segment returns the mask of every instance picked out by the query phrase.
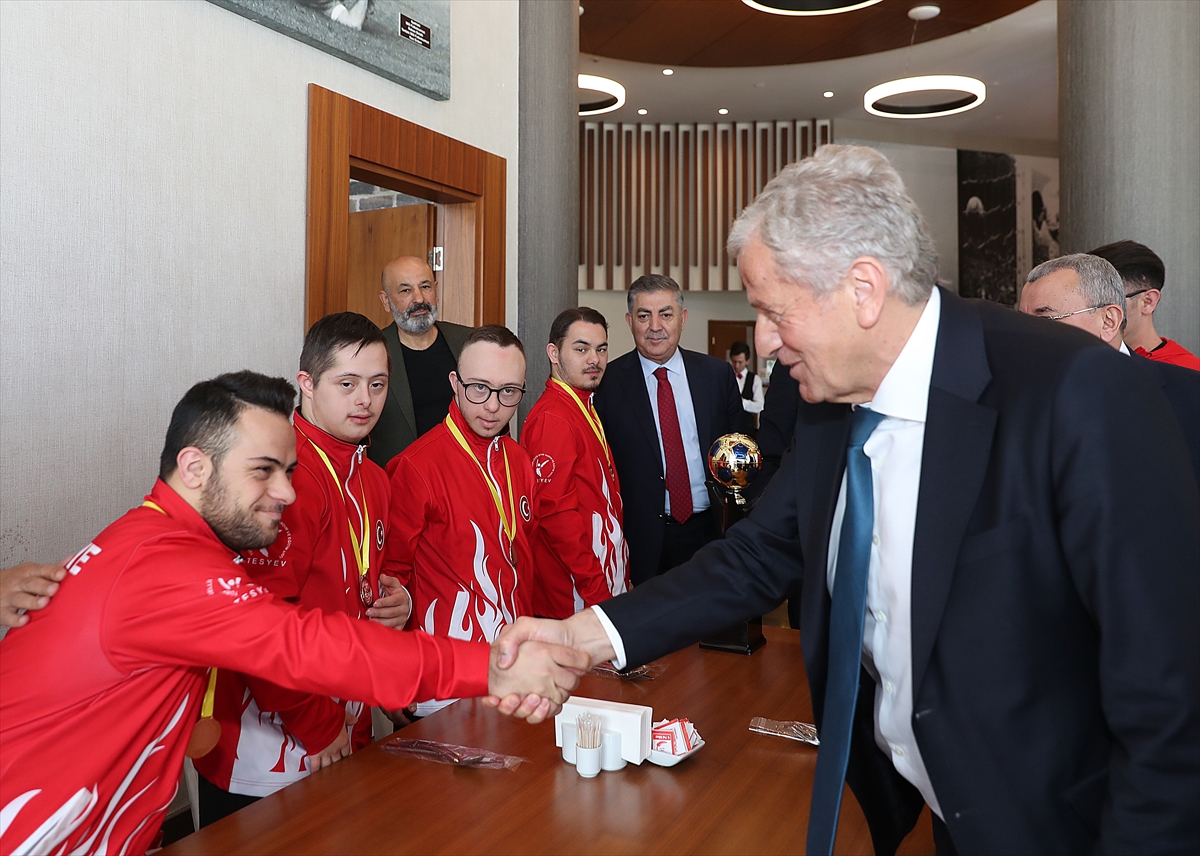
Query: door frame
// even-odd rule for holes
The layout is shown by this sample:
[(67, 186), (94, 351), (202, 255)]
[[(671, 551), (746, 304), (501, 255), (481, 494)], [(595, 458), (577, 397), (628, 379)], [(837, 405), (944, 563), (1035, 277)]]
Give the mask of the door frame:
[(351, 177), (439, 203), (438, 241), (447, 247), (446, 268), (438, 283), (446, 290), (468, 290), (473, 296), (473, 325), (505, 322), (506, 212), (506, 159), (310, 83), (306, 250), (306, 328), (327, 314), (345, 310), (348, 279), (349, 186)]

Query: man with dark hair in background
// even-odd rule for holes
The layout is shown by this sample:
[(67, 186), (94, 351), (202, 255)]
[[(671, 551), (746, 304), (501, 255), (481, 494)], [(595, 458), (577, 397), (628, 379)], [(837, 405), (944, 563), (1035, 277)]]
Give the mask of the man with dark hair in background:
[[(380, 575), (390, 500), (388, 477), (376, 463), (364, 459), (368, 437), (379, 416), (388, 389), (389, 361), (383, 333), (370, 319), (358, 313), (342, 312), (321, 318), (307, 331), (299, 363), (300, 407), (293, 415), (298, 464), (291, 480), (298, 499), (283, 512), (279, 535), (268, 548), (244, 552), (242, 565), (253, 580), (281, 598), (308, 608), (345, 613), (355, 619), (374, 618), (387, 626), (402, 627), (409, 616), (408, 594), (394, 577)], [(212, 751), (194, 760), (199, 777), (200, 822), (203, 827), (371, 743), (371, 712), (358, 699), (338, 699), (286, 689), (251, 676), (220, 669), (214, 689), (214, 717), (221, 726), (220, 741)]]
[(472, 328), (438, 320), (438, 284), (430, 267), (424, 260), (414, 256), (400, 256), (383, 268), (379, 298), (395, 321), (383, 330), (392, 368), (388, 394), (373, 432), (367, 455), (382, 468), (411, 443), (443, 420), (447, 414), (452, 394), (442, 380), (456, 368), (456, 360)]
[(1125, 301), (1123, 308), (1127, 324), (1123, 337), (1125, 342), (1135, 353), (1153, 360), (1172, 364), (1200, 371), (1200, 359), (1173, 340), (1160, 336), (1155, 328), (1153, 317), (1159, 303), (1165, 282), (1165, 267), (1160, 257), (1145, 245), (1128, 240), (1108, 244), (1090, 251), (1089, 255), (1097, 256), (1109, 262), (1117, 271), (1124, 283)]
[(604, 427), (591, 399), (604, 376), (608, 360), (607, 322), (602, 314), (588, 307), (567, 309), (553, 320), (546, 350), (552, 369), (544, 393), (531, 409), (521, 431), (521, 443), (532, 459), (535, 478), (535, 515), (539, 524), (534, 539), (533, 614), (561, 619), (627, 590), (630, 586), (620, 486)]
[[(533, 471), (528, 454), (515, 440), (503, 434), (524, 394), (526, 361), (522, 344), (512, 332), (500, 325), (486, 325), (471, 332), (464, 344), (456, 369), (444, 380), (454, 392), (447, 417), (396, 457), (389, 467), (392, 497), (385, 571), (407, 585), (412, 597), (412, 626), (437, 636), (491, 643), (502, 627), (530, 611), (534, 566), (531, 558)], [(422, 696), (416, 710), (418, 716), (428, 715), (455, 700), (454, 695)]]
[(285, 508), (296, 498), (289, 477), (296, 463), (295, 436), (289, 420), (296, 391), (286, 380), (243, 371), (193, 385), (174, 409), (160, 461), (159, 479), (143, 503), (106, 528), (68, 563), (68, 575), (49, 604), (4, 638), (0, 670), (0, 816), (0, 853), (100, 852), (145, 853), (152, 846), (178, 783), (186, 747), (201, 708), (210, 666), (266, 677), (292, 689), (366, 701), (395, 710), (429, 694), (506, 695), (512, 686), (523, 699), (515, 714), (540, 722), (567, 697), (587, 659), (565, 648), (522, 648), (518, 676), (499, 669), (487, 646), (397, 631), (347, 616), (292, 606), (247, 578), (239, 551), (267, 548), (275, 541)]
[(764, 405), (763, 385), (760, 377), (750, 368), (751, 350), (746, 342), (737, 341), (732, 344), (730, 350), (730, 362), (735, 374), (735, 382), (741, 396), (744, 413), (741, 431), (752, 437), (756, 436), (758, 425), (757, 416), (762, 412)]
[(624, 493), (626, 535), (629, 546), (631, 580), (635, 586), (690, 558), (698, 548), (720, 536), (719, 511), (711, 501), (708, 487), (707, 452), (717, 437), (740, 430), (744, 413), (731, 366), (722, 360), (678, 347), (687, 316), (680, 287), (671, 277), (649, 273), (632, 282), (627, 294), (627, 320), (637, 349), (612, 361), (595, 395), (594, 404), (606, 428)]

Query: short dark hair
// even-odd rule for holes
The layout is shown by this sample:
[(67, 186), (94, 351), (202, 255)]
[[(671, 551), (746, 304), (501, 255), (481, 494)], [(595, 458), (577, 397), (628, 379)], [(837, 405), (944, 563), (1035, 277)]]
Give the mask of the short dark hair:
[(284, 378), (266, 376), (246, 369), (235, 373), (227, 373), (193, 385), (174, 408), (160, 459), (159, 477), (165, 479), (176, 471), (178, 454), (182, 449), (194, 446), (205, 452), (217, 467), (231, 445), (233, 427), (243, 411), (249, 407), (257, 407), (290, 419), (297, 390)]
[(1165, 267), (1161, 257), (1144, 245), (1130, 240), (1122, 240), (1091, 250), (1089, 254), (1105, 259), (1115, 268), (1125, 283), (1135, 286), (1162, 290), (1165, 282)]
[(635, 280), (629, 287), (627, 294), (627, 311), (632, 313), (635, 300), (637, 294), (665, 291), (674, 293), (677, 304), (682, 308), (683, 304), (683, 296), (681, 288), (675, 280), (669, 276), (651, 273), (643, 275)]
[(552, 323), (549, 336), (549, 344), (553, 344), (560, 349), (571, 325), (577, 322), (583, 322), (602, 326), (607, 333), (608, 325), (604, 316), (598, 311), (589, 307), (580, 307), (566, 309), (558, 315)]
[[(355, 347), (355, 356), (366, 346), (377, 343), (386, 345), (382, 330), (366, 316), (353, 312), (341, 312), (328, 315), (315, 322), (306, 334), (300, 358), (299, 368), (310, 375), (315, 386), (321, 376), (332, 367), (338, 351), (346, 347)], [(390, 352), (388, 358), (388, 372), (391, 373)]]
[(736, 341), (730, 346), (730, 356), (731, 358), (738, 355), (744, 355), (748, 361), (751, 355), (751, 350), (749, 346), (746, 342)]
[(466, 338), (461, 350), (465, 351), (468, 347), (476, 343), (485, 342), (497, 345), (501, 347), (516, 347), (524, 357), (525, 351), (523, 345), (518, 337), (504, 325), (491, 324), (474, 329)]

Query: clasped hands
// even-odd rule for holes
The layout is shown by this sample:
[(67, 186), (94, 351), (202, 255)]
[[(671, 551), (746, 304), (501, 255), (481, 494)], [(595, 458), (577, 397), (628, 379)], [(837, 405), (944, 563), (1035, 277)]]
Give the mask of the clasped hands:
[(599, 620), (591, 609), (586, 609), (568, 619), (560, 621), (523, 617), (503, 629), (493, 644), (489, 669), (489, 695), (483, 698), (484, 705), (535, 724), (557, 713), (578, 684), (580, 678), (593, 664), (614, 657), (615, 653)]

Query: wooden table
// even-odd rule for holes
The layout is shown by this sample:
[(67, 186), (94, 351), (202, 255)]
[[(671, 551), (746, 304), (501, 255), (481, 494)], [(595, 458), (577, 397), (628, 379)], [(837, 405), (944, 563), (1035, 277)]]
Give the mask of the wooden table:
[[(673, 769), (646, 763), (585, 780), (560, 758), (551, 721), (534, 726), (502, 716), (474, 701), (461, 701), (396, 734), (484, 748), (531, 759), (513, 771), (463, 769), (388, 753), (380, 742), (170, 846), (163, 854), (378, 853), (547, 854), (570, 853), (803, 853), (816, 750), (802, 743), (749, 732), (750, 718), (813, 721), (797, 631), (764, 626), (768, 644), (750, 657), (690, 647), (660, 660), (667, 670), (656, 680), (636, 682), (586, 675), (577, 695), (653, 706), (655, 719), (686, 716), (695, 724), (707, 744)], [(870, 838), (860, 810), (847, 789), (841, 814), (837, 853), (871, 854)], [(926, 823), (902, 847), (904, 853), (934, 852)]]

